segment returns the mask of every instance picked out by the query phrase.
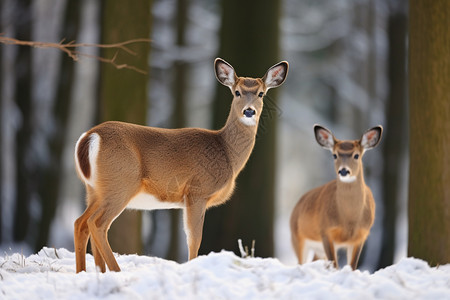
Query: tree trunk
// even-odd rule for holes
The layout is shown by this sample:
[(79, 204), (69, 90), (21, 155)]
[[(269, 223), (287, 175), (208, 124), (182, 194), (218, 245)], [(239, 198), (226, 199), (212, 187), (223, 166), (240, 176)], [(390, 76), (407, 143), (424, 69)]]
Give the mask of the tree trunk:
[(446, 0), (429, 1), (425, 0), (410, 1), (409, 43), (410, 47), (409, 66), (410, 124), (410, 172), (409, 195), (409, 234), (408, 255), (423, 259), (432, 265), (445, 264), (450, 263), (450, 134), (450, 2)]
[(383, 216), (383, 233), (381, 251), (377, 269), (386, 267), (390, 265), (394, 262), (394, 256), (396, 245), (396, 224), (398, 212), (399, 200), (399, 191), (401, 183), (401, 179), (403, 163), (403, 158), (407, 153), (408, 134), (407, 133), (407, 107), (408, 109), (406, 90), (406, 52), (407, 20), (406, 11), (399, 9), (391, 13), (388, 19), (388, 41), (389, 45), (388, 60), (388, 68), (389, 90), (388, 100), (386, 106), (386, 120), (383, 155), (384, 159), (383, 174), (383, 205), (384, 209)]
[[(3, 84), (3, 72), (0, 71), (0, 245), (2, 242), (3, 219), (2, 216), (3, 206), (5, 202), (4, 197), (4, 192), (3, 169), (4, 145), (3, 141), (4, 135), (3, 131), (5, 130), (4, 126), (4, 122), (5, 114), (3, 110), (5, 109), (4, 103), (4, 99), (2, 90)], [(3, 68), (3, 47), (0, 47), (0, 70), (4, 69)], [(2, 20), (2, 16), (0, 13), (0, 32), (4, 32)], [(3, 2), (4, 1), (0, 0), (0, 8), (3, 8)]]
[[(17, 47), (16, 67), (15, 94), (16, 103), (21, 115), (21, 123), (16, 135), (16, 204), (14, 216), (13, 233), (13, 239), (17, 242), (24, 241), (31, 223), (30, 204), (32, 197), (36, 195), (36, 191), (37, 187), (36, 182), (37, 178), (36, 173), (37, 169), (36, 164), (31, 151), (32, 145), (32, 134), (33, 130), (32, 113), (31, 84), (31, 47)], [(18, 0), (16, 3), (17, 14), (15, 31), (17, 32), (16, 38), (20, 40), (31, 40), (31, 0)]]
[[(238, 178), (235, 191), (229, 203), (217, 208), (212, 209), (206, 213), (203, 240), (200, 252), (207, 253), (223, 249), (232, 250), (239, 254), (237, 241), (240, 237), (246, 245), (251, 245), (252, 240), (256, 240), (256, 255), (264, 257), (273, 256), (274, 250), (274, 243), (273, 230), (274, 224), (275, 170), (277, 117), (280, 112), (277, 105), (275, 89), (264, 98), (264, 107), (260, 121), (256, 145), (250, 158), (242, 173)], [(223, 0), (222, 5), (223, 11), (220, 35), (220, 43), (219, 56), (231, 63), (239, 76), (262, 77), (268, 68), (278, 62), (278, 56), (280, 1), (262, 0), (258, 4), (237, 0)], [(224, 125), (229, 111), (232, 98), (229, 90), (218, 84), (216, 96), (214, 103), (214, 127), (219, 128)]]
[[(48, 141), (51, 154), (49, 164), (44, 167), (42, 171), (40, 190), (42, 205), (42, 214), (37, 241), (34, 250), (38, 250), (47, 244), (51, 223), (54, 217), (56, 211), (59, 194), (62, 182), (63, 164), (62, 158), (69, 117), (69, 111), (71, 100), (71, 94), (74, 78), (74, 61), (69, 57), (63, 54), (60, 72), (59, 81), (57, 85), (58, 89), (53, 114), (55, 122), (55, 129)], [(78, 0), (67, 0), (65, 22), (63, 26), (62, 35), (67, 41), (74, 41), (77, 37), (80, 14), (80, 5)]]
[[(186, 126), (186, 101), (187, 69), (187, 62), (182, 60), (182, 57), (180, 60), (176, 60), (174, 66), (174, 71), (175, 73), (173, 85), (175, 104), (173, 118), (173, 124), (175, 128), (181, 128)], [(167, 258), (171, 260), (178, 261), (180, 260), (179, 254), (179, 230), (180, 210), (170, 210), (170, 237)], [(187, 25), (187, 17), (189, 2), (189, 0), (177, 0), (176, 25), (176, 46), (181, 48), (186, 46), (186, 42), (185, 33)]]
[[(109, 64), (102, 64), (100, 74), (100, 103), (99, 112), (101, 121), (112, 120), (123, 121), (141, 124), (146, 124), (147, 96), (148, 75), (144, 75), (131, 70), (124, 69), (120, 70)], [(145, 0), (139, 0), (127, 2), (116, 0), (104, 0), (102, 4), (102, 43), (115, 43), (137, 38), (150, 38), (151, 15), (150, 13), (151, 1)], [(142, 252), (141, 225), (141, 213), (134, 211), (124, 211), (113, 223), (109, 232), (109, 240), (113, 251), (121, 253), (138, 253)], [(121, 51), (105, 49), (102, 56), (106, 58), (113, 58), (117, 53), (116, 63), (132, 65), (144, 70), (148, 70), (148, 57), (150, 48), (148, 43), (139, 43), (129, 46), (136, 53), (136, 57)]]

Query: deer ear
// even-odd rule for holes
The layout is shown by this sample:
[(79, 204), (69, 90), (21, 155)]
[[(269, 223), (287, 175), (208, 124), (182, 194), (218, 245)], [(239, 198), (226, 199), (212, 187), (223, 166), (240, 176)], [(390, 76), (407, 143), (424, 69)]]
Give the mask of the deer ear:
[(216, 58), (215, 63), (215, 74), (218, 81), (224, 85), (229, 87), (232, 88), (235, 83), (237, 79), (237, 77), (234, 68), (228, 63), (224, 60), (220, 58)]
[(318, 144), (324, 148), (329, 150), (332, 151), (335, 143), (335, 139), (331, 131), (326, 128), (316, 124), (314, 127), (314, 131), (316, 140)]
[(282, 61), (268, 69), (268, 70), (262, 79), (266, 86), (266, 89), (274, 88), (279, 86), (284, 82), (286, 78), (288, 73), (289, 65), (287, 61)]
[(368, 150), (373, 148), (377, 146), (381, 139), (383, 128), (381, 125), (379, 125), (368, 130), (364, 133), (360, 140), (360, 144), (363, 148), (364, 150)]

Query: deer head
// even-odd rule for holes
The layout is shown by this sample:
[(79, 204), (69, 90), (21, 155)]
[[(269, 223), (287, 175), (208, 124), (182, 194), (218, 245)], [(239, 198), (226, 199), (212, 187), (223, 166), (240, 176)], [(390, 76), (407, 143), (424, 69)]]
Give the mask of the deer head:
[(224, 85), (230, 88), (234, 98), (233, 99), (230, 115), (233, 114), (246, 126), (256, 126), (262, 111), (263, 105), (263, 98), (269, 89), (280, 86), (285, 80), (288, 72), (288, 63), (283, 61), (271, 67), (262, 78), (258, 78), (238, 77), (233, 67), (223, 59), (217, 58), (215, 61), (215, 74), (218, 81)]
[(316, 140), (318, 144), (332, 153), (334, 160), (336, 174), (340, 181), (349, 183), (355, 181), (362, 171), (362, 164), (361, 160), (366, 150), (372, 149), (377, 146), (381, 138), (383, 127), (377, 126), (372, 128), (365, 132), (359, 140), (339, 140), (335, 138), (331, 131), (326, 128), (319, 125), (315, 125), (314, 129)]

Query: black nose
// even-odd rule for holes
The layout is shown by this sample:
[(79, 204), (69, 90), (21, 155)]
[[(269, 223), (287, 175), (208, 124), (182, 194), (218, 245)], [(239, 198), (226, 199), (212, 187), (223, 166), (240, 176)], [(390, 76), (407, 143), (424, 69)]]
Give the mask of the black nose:
[(346, 168), (344, 168), (338, 171), (340, 172), (338, 172), (341, 176), (345, 176), (344, 177), (350, 173)]
[(255, 110), (251, 109), (252, 108), (248, 108), (246, 109), (245, 109), (243, 113), (246, 117), (251, 118), (256, 113)]

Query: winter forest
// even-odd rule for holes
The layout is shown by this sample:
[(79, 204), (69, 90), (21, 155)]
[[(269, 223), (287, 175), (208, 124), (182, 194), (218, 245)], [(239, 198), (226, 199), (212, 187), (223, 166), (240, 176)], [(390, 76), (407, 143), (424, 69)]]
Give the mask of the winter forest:
[[(206, 212), (200, 256), (226, 249), (239, 255), (238, 239), (248, 248), (255, 240), (255, 257), (275, 257), (288, 266), (297, 262), (291, 243), (289, 220), (293, 208), (304, 192), (336, 178), (332, 155), (316, 143), (312, 126), (318, 124), (330, 128), (338, 139), (359, 139), (366, 130), (377, 125), (384, 127), (381, 144), (364, 155), (364, 177), (373, 192), (376, 203), (375, 222), (361, 254), (359, 268), (372, 272), (391, 265), (406, 257), (416, 257), (435, 265), (450, 263), (450, 161), (447, 154), (450, 148), (450, 69), (449, 4), (445, 1), (432, 2), (397, 0), (262, 0), (258, 1), (224, 0), (141, 0), (129, 1), (87, 0), (0, 0), (0, 248), (2, 253), (37, 254), (43, 247), (73, 249), (73, 225), (86, 207), (84, 186), (76, 175), (73, 156), (76, 141), (83, 132), (104, 121), (113, 120), (166, 128), (197, 127), (217, 130), (225, 124), (233, 95), (214, 77), (214, 59), (219, 56), (234, 66), (238, 76), (262, 77), (269, 67), (283, 60), (289, 61), (289, 74), (284, 84), (266, 94), (254, 149), (246, 166), (237, 179), (235, 191), (229, 201)], [(136, 211), (127, 209), (112, 223), (109, 239), (113, 251), (122, 254), (138, 254), (181, 262), (187, 262), (187, 249), (181, 210)], [(52, 43), (60, 46), (19, 45), (20, 41)], [(80, 46), (74, 48), (61, 48), (73, 42)], [(117, 43), (138, 40), (124, 46)]]

